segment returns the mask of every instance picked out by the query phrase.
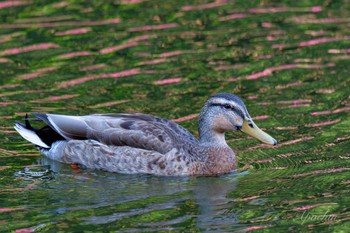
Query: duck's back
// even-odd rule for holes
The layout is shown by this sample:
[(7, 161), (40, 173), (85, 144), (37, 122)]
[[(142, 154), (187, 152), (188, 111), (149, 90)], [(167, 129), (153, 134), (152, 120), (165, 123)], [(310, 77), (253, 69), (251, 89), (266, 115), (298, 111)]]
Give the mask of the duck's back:
[(108, 114), (81, 116), (74, 116), (51, 114), (35, 113), (33, 114), (46, 123), (59, 134), (68, 140), (87, 140), (92, 139), (106, 145), (121, 146), (126, 146), (159, 152), (163, 154), (168, 152), (174, 148), (178, 148), (187, 143), (197, 143), (197, 139), (189, 132), (178, 124), (165, 119), (144, 114)]

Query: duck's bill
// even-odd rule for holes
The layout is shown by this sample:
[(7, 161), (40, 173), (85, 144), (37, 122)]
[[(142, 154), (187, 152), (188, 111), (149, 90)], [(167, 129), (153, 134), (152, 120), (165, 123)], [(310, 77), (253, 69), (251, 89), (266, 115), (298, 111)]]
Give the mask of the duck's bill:
[(241, 131), (251, 136), (264, 143), (272, 145), (276, 145), (277, 143), (277, 141), (272, 137), (268, 134), (261, 130), (253, 121), (249, 121), (245, 120), (242, 126)]

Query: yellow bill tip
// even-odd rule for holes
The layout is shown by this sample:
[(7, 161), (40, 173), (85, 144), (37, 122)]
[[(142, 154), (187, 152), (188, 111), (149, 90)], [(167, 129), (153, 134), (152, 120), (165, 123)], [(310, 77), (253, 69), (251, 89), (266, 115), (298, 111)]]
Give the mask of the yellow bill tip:
[(277, 145), (277, 140), (272, 137), (268, 134), (263, 131), (251, 120), (245, 120), (242, 126), (242, 127), (241, 131), (251, 136), (264, 143), (272, 145)]

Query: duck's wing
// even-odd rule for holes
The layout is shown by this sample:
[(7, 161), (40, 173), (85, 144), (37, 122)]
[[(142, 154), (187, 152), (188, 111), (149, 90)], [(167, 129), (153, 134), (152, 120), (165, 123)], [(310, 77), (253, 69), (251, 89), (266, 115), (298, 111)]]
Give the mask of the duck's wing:
[(38, 113), (32, 113), (37, 117), (42, 120), (58, 133), (68, 140), (73, 139), (83, 140), (92, 139), (107, 145), (122, 146), (126, 146), (155, 151), (163, 154), (175, 148), (179, 148), (187, 141), (196, 141), (195, 137), (182, 127), (174, 123), (164, 119), (144, 114), (110, 114), (98, 115), (78, 116)]

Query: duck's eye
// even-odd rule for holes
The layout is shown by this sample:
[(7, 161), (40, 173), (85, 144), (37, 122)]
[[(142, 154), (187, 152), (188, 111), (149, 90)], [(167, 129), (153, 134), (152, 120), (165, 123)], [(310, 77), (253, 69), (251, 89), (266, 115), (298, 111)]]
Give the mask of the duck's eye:
[(247, 124), (252, 128), (253, 128), (253, 124), (251, 123)]
[(232, 109), (232, 107), (230, 105), (226, 104), (224, 106), (225, 109)]

